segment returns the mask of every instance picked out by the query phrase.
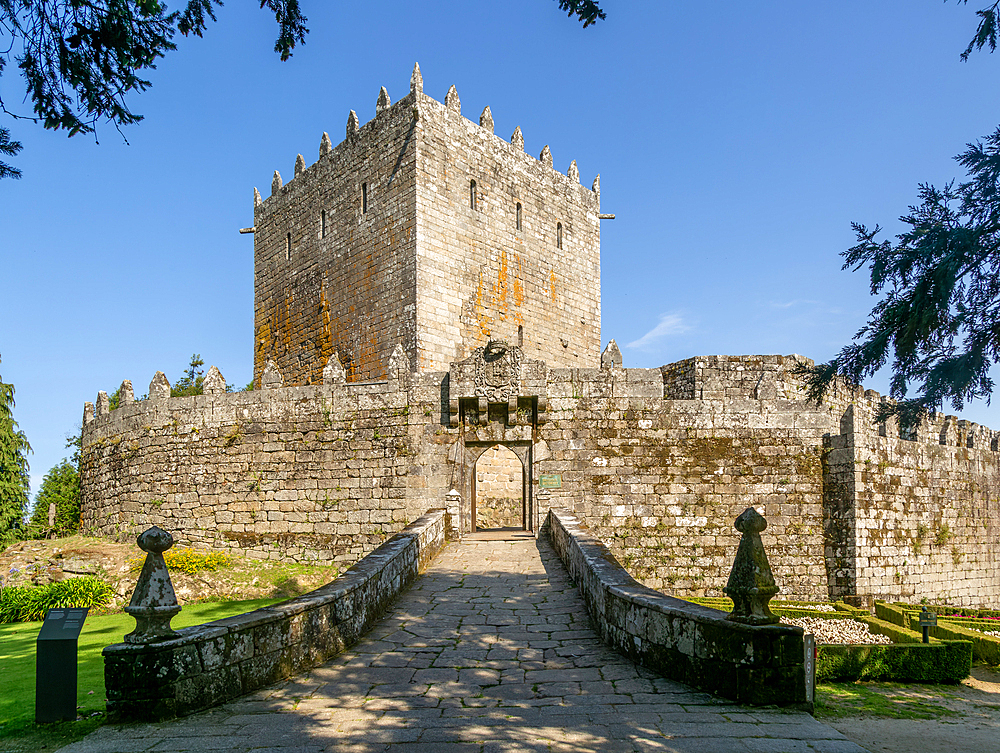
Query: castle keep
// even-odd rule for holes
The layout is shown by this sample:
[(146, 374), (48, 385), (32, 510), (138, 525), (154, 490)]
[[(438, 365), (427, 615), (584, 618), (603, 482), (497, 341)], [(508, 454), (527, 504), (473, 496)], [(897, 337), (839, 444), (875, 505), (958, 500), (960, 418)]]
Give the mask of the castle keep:
[(416, 69), (409, 94), (393, 105), (383, 89), (373, 119), (362, 126), (351, 112), (345, 140), (335, 147), (323, 137), (318, 160), (308, 168), (300, 155), (287, 185), (275, 173), (271, 195), (254, 206), (255, 280), (254, 392), (229, 393), (218, 369), (209, 371), (203, 396), (172, 398), (164, 375), (155, 376), (147, 400), (135, 401), (128, 381), (113, 412), (104, 393), (85, 407), (81, 469), (84, 528), (93, 534), (125, 538), (157, 523), (186, 545), (242, 549), (260, 558), (319, 559), (349, 565), (431, 508), (446, 508), (453, 536), (501, 524), (537, 531), (549, 508), (566, 507), (586, 523), (638, 580), (677, 596), (721, 593), (739, 540), (731, 521), (751, 504), (769, 520), (763, 538), (783, 597), (924, 598), (966, 605), (1000, 605), (1000, 456), (996, 431), (938, 414), (913, 429), (873, 421), (881, 396), (842, 384), (820, 405), (807, 403), (795, 371), (801, 356), (705, 356), (653, 369), (625, 369), (614, 341), (600, 349), (599, 185), (581, 187), (575, 162), (565, 174), (555, 171), (548, 146), (537, 159), (525, 153), (519, 128), (508, 142), (494, 134), (489, 107), (475, 124), (463, 117), (454, 87), (442, 104), (425, 95)]

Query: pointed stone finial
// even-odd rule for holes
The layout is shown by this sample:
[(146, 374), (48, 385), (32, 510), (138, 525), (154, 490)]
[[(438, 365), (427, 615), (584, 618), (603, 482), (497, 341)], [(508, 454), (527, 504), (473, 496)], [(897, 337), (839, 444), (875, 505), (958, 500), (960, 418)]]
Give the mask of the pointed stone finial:
[(775, 582), (760, 535), (767, 526), (766, 519), (751, 506), (737, 517), (734, 526), (742, 535), (728, 582), (723, 592), (733, 600), (734, 606), (727, 619), (736, 622), (753, 625), (776, 624), (780, 618), (769, 611), (768, 601), (780, 591)]
[(118, 391), (119, 398), (118, 403), (119, 407), (135, 402), (133, 387), (131, 381), (126, 378), (121, 384)]
[(452, 84), (447, 93), (445, 99), (445, 104), (448, 109), (453, 111), (457, 114), (461, 114), (461, 103), (456, 87)]
[(94, 404), (88, 401), (84, 403), (83, 424), (86, 425), (90, 423), (94, 420), (95, 416), (94, 408)]
[(217, 367), (213, 365), (208, 371), (203, 381), (203, 394), (224, 394), (227, 390), (226, 381)]
[(622, 364), (622, 354), (615, 340), (611, 339), (602, 354), (601, 359), (601, 369), (621, 368)]
[(281, 374), (276, 365), (272, 360), (269, 359), (261, 375), (260, 382), (262, 389), (278, 388), (283, 386), (283, 379)]
[(331, 141), (327, 132), (323, 132), (320, 143), (319, 152), (320, 157), (332, 151), (332, 145)]
[(490, 133), (494, 133), (494, 123), (491, 111), (489, 106), (486, 106), (483, 111), (480, 117), (480, 126), (488, 130)]
[(323, 370), (323, 383), (327, 385), (332, 384), (342, 384), (346, 382), (346, 371), (341, 362), (337, 354), (333, 353), (328, 360)]
[(400, 375), (409, 371), (409, 361), (401, 344), (397, 344), (392, 352), (389, 359), (387, 371), (390, 379), (399, 377)]
[(600, 194), (600, 174), (597, 174), (593, 182), (592, 187), (592, 191), (596, 194), (599, 200)]
[(294, 171), (294, 177), (298, 177), (304, 171), (305, 167), (305, 162), (302, 154), (298, 154), (295, 162)]
[(272, 196), (276, 194), (281, 190), (282, 186), (282, 180), (279, 171), (275, 169), (274, 174), (272, 181)]
[(388, 93), (385, 87), (383, 86), (380, 91), (376, 105), (376, 114), (378, 114), (390, 107), (391, 103)]
[(178, 634), (170, 628), (171, 618), (181, 611), (163, 555), (174, 543), (172, 535), (154, 525), (137, 538), (137, 544), (147, 554), (129, 605), (123, 610), (136, 620), (136, 628), (123, 638), (126, 643), (143, 644), (170, 639)]
[(570, 180), (571, 180), (579, 184), (580, 180), (580, 176), (577, 164), (575, 160), (572, 160), (568, 169), (567, 174)]
[(422, 93), (423, 91), (423, 81), (419, 66), (419, 64), (415, 62), (412, 74), (411, 76), (410, 89), (411, 94)]
[(539, 157), (540, 161), (547, 166), (551, 168), (553, 165), (553, 158), (549, 146), (545, 145)]
[(171, 386), (165, 375), (162, 371), (157, 371), (151, 381), (149, 387), (148, 392), (149, 398), (154, 400), (159, 399), (171, 397)]
[(262, 201), (261, 196), (257, 188), (254, 186), (254, 206), (255, 208), (261, 205)]
[(348, 139), (355, 136), (359, 129), (359, 122), (358, 117), (355, 111), (351, 110), (348, 119), (346, 129), (346, 135)]
[(516, 148), (522, 151), (524, 150), (524, 140), (522, 132), (520, 127), (518, 125), (512, 135), (511, 140), (511, 144)]
[(99, 391), (96, 400), (96, 413), (97, 417), (100, 417), (108, 415), (110, 411), (110, 402), (109, 397), (105, 391)]

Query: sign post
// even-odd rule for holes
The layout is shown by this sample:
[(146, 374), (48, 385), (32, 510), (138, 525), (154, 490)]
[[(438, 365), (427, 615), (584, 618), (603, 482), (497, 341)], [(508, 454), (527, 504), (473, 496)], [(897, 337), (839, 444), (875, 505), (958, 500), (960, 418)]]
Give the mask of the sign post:
[(47, 723), (66, 720), (75, 720), (77, 716), (77, 641), (88, 612), (88, 608), (49, 609), (36, 641), (36, 723)]

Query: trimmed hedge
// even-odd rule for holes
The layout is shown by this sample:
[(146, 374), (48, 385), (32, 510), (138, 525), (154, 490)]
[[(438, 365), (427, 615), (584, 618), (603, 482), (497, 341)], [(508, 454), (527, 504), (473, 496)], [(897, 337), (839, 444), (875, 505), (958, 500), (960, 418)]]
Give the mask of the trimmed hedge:
[(816, 674), (817, 680), (838, 681), (866, 680), (956, 684), (969, 675), (972, 659), (972, 643), (966, 640), (929, 643), (911, 643), (888, 645), (821, 645), (817, 646)]
[(935, 638), (947, 640), (954, 640), (971, 641), (973, 645), (973, 655), (978, 661), (995, 666), (1000, 665), (1000, 638), (986, 635), (980, 632), (949, 623), (943, 623), (939, 621), (938, 626), (930, 628), (930, 634)]
[(867, 615), (859, 615), (855, 618), (865, 623), (868, 625), (871, 632), (887, 636), (892, 640), (894, 644), (903, 644), (922, 643), (922, 633), (905, 628), (892, 622)]

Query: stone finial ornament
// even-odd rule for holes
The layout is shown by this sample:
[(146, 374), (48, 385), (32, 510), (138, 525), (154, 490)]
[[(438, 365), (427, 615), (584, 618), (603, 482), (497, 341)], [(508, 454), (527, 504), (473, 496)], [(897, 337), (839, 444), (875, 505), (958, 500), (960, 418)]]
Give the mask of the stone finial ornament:
[(283, 386), (283, 378), (277, 366), (272, 360), (268, 360), (264, 369), (261, 375), (260, 382), (262, 389), (278, 388)]
[(322, 372), (324, 384), (342, 384), (346, 382), (346, 371), (337, 354), (333, 353), (328, 360)]
[(544, 164), (549, 167), (553, 167), (553, 159), (549, 145), (545, 145), (539, 157), (540, 161)]
[(411, 94), (423, 93), (423, 81), (419, 66), (419, 63), (415, 62), (410, 83), (410, 90)]
[(382, 86), (376, 104), (376, 114), (378, 114), (390, 107), (391, 103), (386, 87)]
[(778, 624), (780, 618), (769, 611), (768, 601), (780, 591), (775, 582), (760, 535), (767, 526), (767, 520), (750, 506), (736, 518), (734, 526), (742, 535), (728, 582), (723, 592), (733, 600), (734, 606), (727, 619), (736, 622), (752, 625)]
[(351, 110), (348, 119), (346, 129), (346, 135), (348, 139), (356, 135), (359, 129), (359, 120), (355, 111)]
[(203, 381), (203, 394), (224, 394), (227, 389), (227, 385), (223, 376), (217, 367), (213, 365), (208, 371)]
[(568, 178), (576, 183), (580, 183), (580, 175), (576, 161), (572, 160), (568, 169), (567, 174)]
[(597, 174), (593, 182), (592, 187), (592, 191), (597, 195), (599, 199), (600, 196), (600, 174)]
[(390, 378), (397, 378), (401, 375), (409, 371), (409, 361), (401, 344), (397, 344), (391, 354), (389, 360), (387, 370)]
[(601, 356), (601, 369), (622, 368), (622, 355), (619, 347), (614, 339), (611, 339), (603, 352)]
[(133, 387), (131, 381), (125, 378), (121, 384), (118, 391), (119, 397), (119, 406), (127, 405), (135, 402)]
[(294, 177), (297, 177), (302, 174), (306, 166), (305, 161), (303, 155), (298, 154), (295, 161), (294, 172)]
[(456, 87), (452, 84), (447, 93), (445, 99), (445, 104), (447, 108), (457, 114), (461, 114), (461, 102)]
[(96, 415), (99, 417), (108, 415), (110, 411), (110, 402), (109, 397), (104, 390), (98, 392), (96, 403)]
[(125, 643), (142, 644), (170, 639), (178, 634), (169, 627), (172, 617), (181, 612), (163, 555), (174, 543), (171, 534), (153, 525), (137, 538), (137, 544), (147, 554), (129, 605), (123, 610), (136, 620), (136, 629), (124, 637)]
[(282, 179), (278, 170), (275, 170), (272, 181), (272, 186), (271, 190), (272, 192), (272, 196), (276, 194), (281, 190), (282, 186)]
[(494, 133), (494, 123), (491, 111), (489, 106), (486, 106), (481, 114), (479, 122), (481, 127), (487, 129), (490, 133)]
[(148, 393), (150, 399), (156, 399), (169, 398), (171, 394), (171, 386), (165, 375), (162, 371), (157, 371), (151, 381), (149, 386)]
[(331, 141), (327, 132), (323, 132), (320, 143), (319, 152), (320, 157), (332, 151), (332, 145)]
[(511, 137), (511, 144), (516, 148), (522, 151), (524, 150), (524, 138), (520, 126), (517, 126)]
[(261, 196), (257, 188), (254, 186), (254, 206), (255, 208), (261, 205), (262, 201)]
[(84, 403), (83, 424), (86, 425), (90, 423), (94, 420), (95, 416), (94, 408), (94, 404), (88, 401)]

